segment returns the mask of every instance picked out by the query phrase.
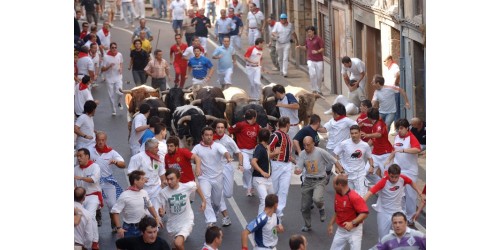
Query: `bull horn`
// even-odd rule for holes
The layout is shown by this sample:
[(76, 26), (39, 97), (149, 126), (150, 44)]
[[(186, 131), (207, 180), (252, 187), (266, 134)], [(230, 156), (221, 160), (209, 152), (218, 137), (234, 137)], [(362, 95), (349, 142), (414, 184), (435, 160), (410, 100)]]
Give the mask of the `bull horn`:
[(205, 115), (206, 119), (209, 120), (217, 120), (218, 118), (211, 115)]
[(189, 115), (190, 116), (185, 116), (179, 119), (178, 124), (179, 125), (183, 124), (184, 122), (191, 121), (191, 116)]
[(323, 96), (316, 93), (314, 93), (314, 95), (316, 99), (321, 98), (325, 100), (327, 99)]
[(275, 117), (270, 115), (267, 115), (268, 120), (274, 121), (278, 121), (278, 118)]
[(273, 96), (266, 98), (266, 101), (271, 102), (269, 101), (274, 101), (275, 99), (275, 97)]
[(223, 98), (217, 97), (215, 99), (216, 102), (221, 102), (226, 104), (229, 102)]
[(124, 94), (128, 93), (129, 94), (133, 92), (130, 90), (123, 90), (120, 88), (119, 87), (119, 91)]
[(164, 91), (160, 91), (160, 94), (168, 94), (170, 89), (168, 89)]
[(158, 89), (148, 89), (148, 93), (160, 92), (160, 91), (159, 87)]
[(165, 107), (158, 107), (158, 111), (161, 112), (170, 112), (170, 109), (169, 109)]
[(186, 93), (192, 93), (192, 89), (183, 89), (183, 92)]
[(200, 105), (201, 103), (201, 99), (197, 99), (192, 101), (191, 101), (190, 105), (194, 105), (192, 106), (196, 105)]
[(249, 98), (247, 101), (247, 103), (252, 102), (258, 102), (261, 100), (257, 99)]

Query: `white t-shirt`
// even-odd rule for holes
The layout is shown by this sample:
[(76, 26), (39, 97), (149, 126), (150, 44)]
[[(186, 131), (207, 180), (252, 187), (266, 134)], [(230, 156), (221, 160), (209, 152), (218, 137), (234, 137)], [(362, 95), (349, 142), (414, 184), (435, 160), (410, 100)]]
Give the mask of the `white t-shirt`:
[[(188, 60), (194, 57), (195, 57), (194, 51), (193, 50), (193, 46), (189, 46), (188, 49), (187, 47), (183, 54), (183, 57), (186, 57)], [(201, 56), (203, 56), (206, 54), (202, 52), (201, 51)]]
[(77, 226), (74, 227), (74, 242), (77, 243), (84, 245), (86, 249), (91, 249), (92, 242), (93, 238), (93, 231), (91, 222), (92, 220), (92, 215), (89, 211), (84, 208), (82, 204), (78, 202), (74, 202), (74, 207), (75, 207), (81, 210), (82, 214), (80, 222)]
[(386, 70), (384, 75), (383, 76), (385, 81), (384, 86), (396, 86), (395, 83), (397, 77), (396, 76), (400, 71), (400, 70), (399, 66), (395, 63), (393, 63), (390, 67), (390, 68)]
[(365, 142), (361, 140), (357, 143), (355, 143), (350, 139), (346, 139), (339, 144), (334, 150), (334, 153), (339, 156), (341, 163), (348, 175), (348, 179), (353, 180), (365, 176), (365, 167), (368, 159), (372, 157), (371, 153), (371, 149), (369, 145)]
[(79, 58), (77, 61), (78, 74), (87, 75), (89, 75), (89, 70), (94, 72), (95, 71), (94, 64), (90, 56), (84, 56), (86, 57)]
[(146, 210), (153, 205), (152, 204), (148, 195), (145, 190), (135, 191), (129, 190), (125, 190), (119, 197), (115, 205), (111, 208), (111, 213), (122, 213), (123, 221), (130, 224), (137, 223), (147, 214)]
[[(346, 74), (348, 75), (350, 80), (354, 80), (352, 79), (359, 80), (361, 77), (361, 73), (366, 72), (365, 64), (360, 59), (356, 58), (351, 58), (352, 63), (350, 68), (346, 68), (342, 63), (342, 67), (341, 74), (347, 73)], [(366, 84), (366, 73), (359, 85), (363, 90)]]
[(75, 85), (74, 100), (74, 112), (78, 115), (82, 115), (84, 110), (84, 105), (86, 101), (90, 100), (94, 100), (90, 90), (87, 88), (83, 90), (79, 90), (80, 83)]
[(247, 17), (247, 21), (249, 25), (248, 27), (251, 28), (259, 28), (262, 26), (262, 22), (263, 24), (265, 18), (262, 12), (260, 11), (259, 11), (256, 13), (255, 14), (250, 11), (249, 10)]
[(396, 212), (404, 212), (405, 210), (403, 207), (403, 199), (405, 192), (406, 184), (410, 184), (411, 180), (404, 175), (400, 175), (400, 178), (394, 184), (389, 181), (387, 177), (382, 178), (373, 188), (377, 189), (384, 185), (377, 193), (378, 194), (377, 205), (374, 209), (378, 212), (382, 212), (392, 214)]
[(182, 20), (184, 19), (185, 11), (187, 8), (186, 3), (182, 0), (179, 1), (173, 0), (170, 5), (170, 8), (172, 11), (173, 20)]
[(210, 179), (214, 179), (218, 177), (222, 174), (223, 169), (223, 165), (226, 161), (224, 158), (224, 154), (229, 151), (218, 142), (213, 142), (212, 146), (204, 146), (200, 143), (193, 148), (192, 153), (197, 154), (201, 159), (201, 175), (206, 178)]
[(116, 151), (115, 150), (111, 150), (110, 152), (99, 155), (95, 147), (91, 147), (93, 148), (89, 148), (91, 160), (95, 162), (99, 165), (101, 173), (101, 177), (107, 177), (113, 174), (113, 169), (110, 167), (115, 166), (114, 164), (110, 164), (111, 160), (120, 161), (124, 161), (123, 157)]
[(114, 66), (103, 72), (105, 76), (108, 83), (114, 83), (121, 82), (122, 80), (122, 75), (120, 72), (120, 66), (123, 62), (123, 57), (121, 53), (119, 52), (118, 51), (116, 56), (105, 55), (103, 61), (103, 67), (107, 67), (113, 63), (114, 63)]
[(79, 149), (84, 147), (87, 148), (93, 147), (95, 145), (95, 141), (94, 124), (93, 117), (90, 117), (86, 114), (82, 114), (82, 115), (78, 117), (75, 123), (75, 125), (79, 127), (81, 132), (88, 136), (92, 136), (94, 138), (92, 139), (87, 139), (80, 136), (77, 136), (76, 143), (76, 149)]
[(139, 140), (142, 136), (144, 134), (145, 130), (144, 130), (140, 132), (136, 132), (135, 129), (142, 126), (147, 125), (147, 119), (145, 115), (140, 113), (134, 117), (134, 118), (132, 122), (131, 130), (130, 134), (129, 143), (131, 149), (134, 150), (134, 149), (139, 150), (141, 145), (140, 146)]
[(326, 147), (331, 153), (337, 145), (338, 145), (343, 141), (350, 138), (350, 126), (358, 124), (354, 121), (347, 117), (343, 118), (336, 122), (333, 118), (328, 121), (324, 126), (328, 133), (328, 141)]
[(111, 41), (111, 34), (109, 31), (108, 36), (105, 36), (103, 31), (101, 28), (97, 33), (97, 35), (99, 38), (101, 42), (101, 46), (102, 45), (109, 50)]
[(161, 190), (159, 195), (159, 199), (161, 206), (165, 210), (168, 219), (167, 224), (167, 229), (169, 233), (177, 233), (187, 224), (194, 225), (194, 214), (191, 206), (190, 197), (191, 193), (195, 192), (197, 188), (195, 181), (191, 181), (186, 183), (179, 183), (178, 189), (174, 190), (169, 187), (166, 187)]
[(270, 218), (264, 211), (258, 215), (256, 219), (252, 220), (245, 228), (252, 233), (253, 233), (254, 239), (257, 245), (257, 246), (264, 247), (275, 246), (278, 242), (278, 237), (276, 227), (278, 225), (276, 212), (275, 214), (274, 212)]
[(277, 41), (277, 42), (282, 44), (289, 43), (290, 43), (292, 33), (294, 32), (293, 24), (289, 22), (288, 25), (284, 26), (281, 22), (276, 22), (273, 28), (272, 32), (276, 32), (278, 36)]
[[(158, 139), (159, 144), (158, 145), (158, 150), (159, 148), (158, 154), (160, 157), (160, 159), (164, 160), (164, 158), (168, 150), (166, 143), (166, 140), (163, 140), (159, 141)], [(141, 145), (140, 151), (145, 151), (145, 140)]]
[(224, 134), (224, 135), (221, 139), (216, 142), (218, 142), (227, 149), (230, 155), (232, 156), (236, 153), (240, 153), (241, 152), (234, 140), (226, 134)]
[[(400, 152), (396, 152), (394, 157), (394, 163), (398, 164), (401, 168), (401, 173), (406, 175), (411, 178), (414, 178), (418, 176), (418, 154), (412, 154)], [(393, 144), (395, 151), (398, 151), (403, 149), (416, 148), (421, 149), (420, 144), (414, 135), (408, 132), (409, 136), (408, 134), (405, 138), (401, 138), (398, 133), (394, 139), (394, 144)]]
[(146, 173), (145, 177), (149, 179), (145, 184), (144, 190), (152, 187), (161, 186), (161, 181), (160, 176), (165, 174), (166, 170), (163, 162), (159, 162), (150, 158), (145, 152), (141, 152), (131, 157), (128, 167), (128, 174), (136, 170), (141, 170)]
[[(289, 117), (290, 121), (290, 124), (298, 124), (299, 122), (298, 113), (298, 109), (294, 109), (282, 107), (279, 107), (279, 111), (281, 116), (285, 116)], [(282, 100), (279, 100), (278, 103), (286, 104), (290, 104), (289, 100), (287, 95), (285, 95)]]
[(82, 180), (75, 180), (77, 188), (78, 187), (82, 187), (86, 190), (86, 194), (88, 195), (95, 192), (99, 191), (100, 193), (101, 189), (99, 182), (100, 178), (100, 166), (95, 163), (94, 163), (88, 167), (83, 169), (78, 165), (74, 168), (74, 174), (75, 176), (86, 177), (90, 177), (95, 182), (93, 183), (89, 183)]
[(399, 87), (395, 86), (385, 86), (385, 85), (379, 90), (375, 90), (372, 101), (378, 101), (379, 103), (379, 112), (383, 114), (395, 113), (396, 111), (396, 107), (395, 94), (400, 92), (399, 91)]

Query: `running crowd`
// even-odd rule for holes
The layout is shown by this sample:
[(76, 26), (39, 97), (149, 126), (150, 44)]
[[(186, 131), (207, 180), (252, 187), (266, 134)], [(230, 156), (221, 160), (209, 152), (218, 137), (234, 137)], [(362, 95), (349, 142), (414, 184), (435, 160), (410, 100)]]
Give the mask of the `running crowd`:
[[(222, 244), (223, 232), (216, 224), (219, 213), (223, 227), (232, 225), (224, 199), (233, 197), (234, 172), (233, 161), (238, 160), (238, 170), (243, 172), (243, 183), (247, 196), (259, 196), (258, 216), (248, 224), (241, 234), (242, 249), (248, 249), (248, 236), (253, 233), (256, 249), (276, 249), (278, 234), (285, 230), (282, 223), (292, 174), (301, 175), (301, 210), (304, 222), (303, 232), (311, 232), (311, 209), (318, 207), (321, 222), (327, 221), (329, 234), (334, 234), (331, 249), (343, 249), (347, 243), (351, 249), (361, 249), (363, 222), (370, 214), (366, 202), (372, 195), (377, 194), (376, 210), (379, 243), (372, 249), (425, 249), (425, 235), (412, 227), (425, 205), (425, 190), (418, 189), (418, 155), (425, 151), (425, 122), (416, 117), (410, 120), (398, 117), (400, 94), (409, 108), (408, 99), (403, 89), (399, 88), (399, 68), (390, 55), (383, 61), (389, 73), (385, 75), (376, 74), (371, 81), (376, 90), (372, 100), (367, 100), (364, 91), (366, 83), (364, 64), (359, 58), (342, 57), (344, 80), (349, 89), (349, 97), (339, 96), (328, 112), (333, 117), (323, 125), (318, 115), (311, 115), (309, 124), (299, 129), (298, 122), (299, 102), (278, 83), (272, 88), (281, 116), (278, 120), (276, 129), (261, 128), (257, 123), (257, 112), (252, 109), (245, 111), (244, 120), (230, 127), (226, 120), (219, 119), (201, 130), (202, 140), (191, 149), (184, 148), (182, 140), (172, 135), (168, 136), (167, 128), (157, 116), (150, 116), (150, 105), (142, 104), (132, 120), (129, 142), (132, 157), (127, 165), (123, 157), (107, 143), (107, 132), (95, 130), (93, 120), (99, 101), (92, 98), (91, 89), (101, 82), (106, 84), (113, 115), (123, 108), (123, 57), (112, 40), (110, 30), (118, 5), (127, 28), (134, 27), (134, 18), (140, 19), (131, 40), (129, 69), (137, 86), (147, 83), (149, 76), (152, 87), (166, 90), (171, 79), (169, 64), (175, 69), (174, 87), (186, 88), (185, 83), (189, 75), (194, 91), (209, 83), (216, 70), (207, 56), (208, 29), (213, 25), (219, 45), (211, 55), (217, 61), (217, 81), (223, 90), (231, 86), (235, 52), (241, 50), (241, 35), (245, 31), (251, 45), (245, 52), (246, 73), (250, 83), (250, 98), (261, 99), (262, 56), (264, 45), (262, 34), (266, 27), (265, 17), (259, 9), (258, 1), (249, 4), (249, 11), (245, 23), (241, 18), (242, 4), (235, 0), (215, 18), (215, 1), (207, 1), (207, 14), (196, 4), (190, 3), (192, 9), (182, 0), (172, 0), (165, 11), (169, 11), (176, 40), (170, 49), (170, 64), (164, 59), (162, 49), (152, 50), (153, 35), (146, 25), (142, 1), (121, 0), (121, 6), (114, 1), (80, 0), (81, 9), (75, 10), (75, 95), (74, 110), (76, 119), (74, 128), (76, 162), (74, 171), (75, 249), (99, 249), (99, 227), (103, 226), (101, 209), (106, 205), (110, 213), (111, 228), (117, 236), (116, 248), (124, 249), (182, 249), (194, 226), (193, 201), (198, 194), (206, 223), (205, 246), (201, 249), (218, 249)], [(274, 68), (285, 78), (288, 73), (288, 57), (291, 43), (298, 40), (292, 24), (287, 22), (287, 14), (280, 14), (280, 22), (267, 18), (271, 50)], [(311, 91), (320, 94), (323, 69), (323, 41), (312, 26), (307, 28), (306, 44), (295, 47), (307, 51)], [(324, 192), (333, 174), (332, 186), (336, 192), (334, 200), (334, 215), (328, 220), (325, 211)], [(124, 191), (112, 174), (114, 167), (127, 169), (130, 186)], [(289, 239), (290, 249), (307, 249), (306, 235), (294, 235)], [(319, 147), (319, 133), (328, 133), (326, 148)], [(156, 237), (160, 228), (166, 228), (170, 239)], [(108, 15), (98, 30), (98, 17), (105, 9)], [(389, 140), (389, 134), (392, 123), (396, 132), (393, 144)], [(361, 112), (355, 121), (346, 116)], [(162, 8), (156, 15), (167, 17)], [(80, 20), (84, 10), (87, 21)]]

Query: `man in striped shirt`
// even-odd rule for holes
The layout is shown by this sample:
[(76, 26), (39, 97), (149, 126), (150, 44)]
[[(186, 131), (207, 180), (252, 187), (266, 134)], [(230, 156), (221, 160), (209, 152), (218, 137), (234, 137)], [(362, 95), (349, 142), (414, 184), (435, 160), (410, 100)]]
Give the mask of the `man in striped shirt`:
[(426, 249), (426, 237), (422, 232), (412, 229), (407, 226), (407, 219), (403, 212), (397, 212), (392, 215), (392, 221), (393, 231), (390, 231), (390, 233), (383, 237), (381, 241), (372, 249), (387, 250), (422, 250)]
[(277, 214), (280, 219), (283, 215), (283, 210), (285, 207), (291, 178), (292, 166), (292, 161), (295, 162), (291, 155), (292, 153), (292, 143), (290, 138), (287, 133), (290, 127), (290, 118), (283, 116), (278, 119), (278, 125), (279, 129), (272, 134), (269, 146), (270, 152), (279, 151), (278, 155), (271, 159), (272, 176), (273, 187), (279, 199)]

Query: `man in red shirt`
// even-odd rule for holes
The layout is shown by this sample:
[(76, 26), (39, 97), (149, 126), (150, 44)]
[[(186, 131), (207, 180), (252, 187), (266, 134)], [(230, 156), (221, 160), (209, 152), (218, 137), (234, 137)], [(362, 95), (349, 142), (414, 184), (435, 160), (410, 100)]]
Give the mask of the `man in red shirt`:
[(348, 178), (346, 174), (341, 174), (334, 177), (333, 183), (333, 187), (336, 192), (335, 196), (334, 207), (335, 212), (328, 226), (328, 233), (332, 236), (334, 224), (336, 223), (338, 227), (333, 240), (332, 243), (331, 249), (344, 249), (346, 243), (349, 243), (351, 250), (361, 250), (361, 245), (363, 229), (363, 225), (362, 223), (368, 216), (369, 211), (365, 201), (355, 191), (350, 189), (348, 185)]
[(323, 61), (324, 43), (323, 39), (316, 34), (316, 28), (313, 26), (308, 26), (306, 29), (307, 36), (305, 45), (299, 45), (295, 47), (299, 49), (306, 50), (307, 54), (307, 63), (309, 71), (309, 75), (311, 83), (311, 88), (313, 93), (317, 93), (323, 95), (321, 91), (321, 87), (322, 83), (324, 65)]
[(250, 162), (253, 156), (254, 149), (257, 144), (257, 137), (260, 127), (256, 122), (257, 118), (257, 113), (254, 109), (250, 109), (245, 112), (245, 121), (238, 122), (232, 127), (228, 127), (228, 132), (235, 135), (238, 147), (243, 154), (243, 187), (247, 189), (247, 196), (253, 196), (252, 189), (252, 168)]
[[(361, 129), (361, 132), (363, 132), (366, 134), (371, 134), (373, 125), (369, 120), (367, 116), (367, 113), (368, 109), (372, 108), (372, 105), (370, 100), (366, 99), (361, 102), (360, 109), (360, 114), (356, 120)], [(371, 139), (364, 137), (361, 139), (366, 142), (367, 142)]]
[(180, 34), (176, 34), (175, 37), (175, 42), (176, 42), (170, 49), (170, 64), (173, 65), (175, 72), (175, 77), (174, 84), (175, 82), (175, 87), (178, 87), (183, 88), (186, 78), (187, 65), (187, 61), (183, 59), (183, 55), (184, 51), (188, 48), (188, 44), (182, 43), (182, 37)]
[(370, 108), (367, 112), (367, 116), (368, 120), (372, 125), (372, 129), (371, 133), (361, 132), (362, 138), (369, 138), (369, 144), (373, 146), (372, 152), (372, 156), (374, 163), (374, 167), (369, 169), (367, 177), (372, 183), (376, 183), (381, 179), (382, 175), (387, 169), (385, 163), (388, 158), (394, 150), (394, 149), (388, 138), (388, 129), (386, 125), (383, 120), (379, 116), (379, 112), (377, 108)]
[[(191, 162), (193, 159), (197, 167), (201, 167), (201, 160), (199, 156), (184, 148), (179, 148), (179, 138), (175, 136), (172, 136), (167, 139), (167, 153), (165, 156), (165, 168), (175, 168), (179, 170), (181, 174), (179, 181), (182, 183), (186, 183), (194, 180), (197, 184), (197, 192), (202, 198), (203, 194), (198, 183), (195, 179)], [(196, 195), (192, 191), (190, 198), (191, 204), (194, 200)]]

